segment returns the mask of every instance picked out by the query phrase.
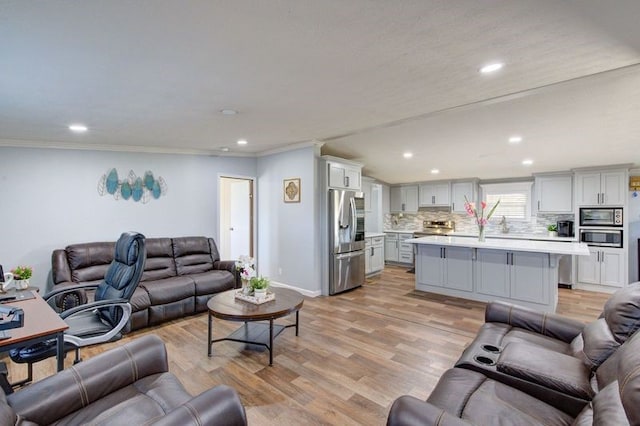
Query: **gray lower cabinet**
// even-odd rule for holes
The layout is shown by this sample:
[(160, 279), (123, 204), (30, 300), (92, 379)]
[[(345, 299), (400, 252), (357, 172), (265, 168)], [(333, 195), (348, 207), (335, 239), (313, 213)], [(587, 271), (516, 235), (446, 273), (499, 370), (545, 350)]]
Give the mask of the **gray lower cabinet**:
[(419, 290), (483, 301), (502, 300), (534, 308), (540, 308), (553, 312), (557, 302), (557, 259), (546, 253), (531, 252), (420, 244), (417, 248), (416, 261), (416, 289)]
[(422, 245), (418, 247), (418, 255), (416, 258), (416, 273), (419, 284), (423, 284), (465, 291), (473, 292), (473, 249), (469, 248), (455, 247), (444, 247), (428, 245)]
[(514, 252), (499, 250), (477, 249), (476, 271), (475, 278), (477, 292), (484, 295), (504, 297), (521, 301), (546, 304), (549, 300), (549, 286), (550, 282), (549, 255), (545, 253), (521, 252)]

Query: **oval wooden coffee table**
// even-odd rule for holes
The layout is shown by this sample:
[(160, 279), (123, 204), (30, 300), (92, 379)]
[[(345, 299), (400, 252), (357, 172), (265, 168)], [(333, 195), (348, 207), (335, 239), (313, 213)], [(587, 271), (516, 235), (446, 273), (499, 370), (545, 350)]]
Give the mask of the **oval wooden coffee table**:
[[(212, 343), (226, 340), (267, 347), (269, 351), (269, 365), (273, 365), (273, 340), (287, 328), (295, 326), (295, 335), (298, 336), (299, 330), (299, 313), (304, 301), (303, 296), (293, 290), (281, 288), (270, 288), (271, 292), (275, 293), (275, 300), (260, 304), (255, 304), (235, 298), (235, 289), (215, 295), (207, 303), (209, 313), (208, 322), (208, 356), (212, 357)], [(213, 340), (212, 335), (212, 328), (213, 316), (223, 320), (244, 322), (245, 324), (227, 337)], [(294, 312), (296, 316), (295, 323), (287, 325), (274, 324), (274, 320), (288, 315)], [(257, 322), (259, 321), (268, 321), (268, 324)]]

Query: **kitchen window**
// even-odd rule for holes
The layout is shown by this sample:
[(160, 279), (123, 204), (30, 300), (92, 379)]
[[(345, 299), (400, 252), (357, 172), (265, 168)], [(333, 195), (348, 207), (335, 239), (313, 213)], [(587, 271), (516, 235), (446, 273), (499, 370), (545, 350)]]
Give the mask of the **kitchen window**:
[(499, 218), (503, 216), (510, 220), (521, 220), (525, 221), (530, 219), (532, 190), (531, 191), (533, 182), (514, 182), (508, 183), (485, 184), (481, 185), (483, 196), (482, 200), (485, 200), (490, 208), (500, 199), (500, 203), (495, 211), (493, 217)]

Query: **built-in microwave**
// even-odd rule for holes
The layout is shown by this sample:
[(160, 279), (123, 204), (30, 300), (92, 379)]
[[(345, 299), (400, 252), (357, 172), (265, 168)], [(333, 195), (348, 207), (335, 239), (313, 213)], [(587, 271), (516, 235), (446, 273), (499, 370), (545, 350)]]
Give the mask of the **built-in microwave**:
[(623, 208), (580, 208), (579, 215), (580, 221), (580, 226), (608, 226), (623, 227)]
[(580, 231), (580, 241), (591, 246), (597, 246), (623, 248), (623, 231), (620, 229), (588, 229), (582, 228)]

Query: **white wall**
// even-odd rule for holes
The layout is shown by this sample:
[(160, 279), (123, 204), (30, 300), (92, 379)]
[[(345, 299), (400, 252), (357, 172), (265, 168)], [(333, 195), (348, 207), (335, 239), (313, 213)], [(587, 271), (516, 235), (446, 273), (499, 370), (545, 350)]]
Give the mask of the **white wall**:
[[(259, 274), (269, 277), (273, 281), (297, 288), (309, 295), (319, 295), (321, 289), (320, 264), (318, 260), (320, 242), (318, 226), (318, 206), (316, 167), (316, 147), (308, 147), (258, 158), (257, 164), (258, 178), (258, 243), (257, 264)], [(289, 178), (301, 178), (301, 203), (283, 203), (283, 180)]]
[[(51, 252), (73, 243), (116, 240), (122, 231), (133, 230), (141, 232), (149, 237), (200, 235), (218, 238), (218, 174), (223, 173), (248, 176), (256, 176), (256, 158), (219, 157), (95, 151), (15, 148), (0, 147), (0, 261), (6, 272), (20, 263), (34, 266), (34, 276), (30, 283), (44, 289), (51, 267)], [(167, 195), (144, 204), (130, 200), (116, 200), (110, 195), (100, 196), (97, 191), (98, 179), (113, 166), (123, 178), (132, 170), (141, 177), (147, 169), (166, 180), (168, 188)]]

